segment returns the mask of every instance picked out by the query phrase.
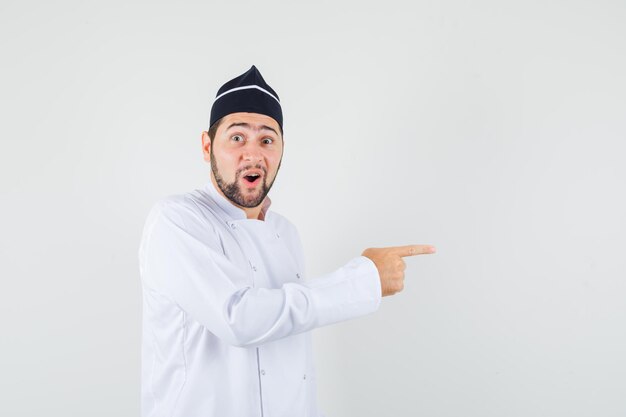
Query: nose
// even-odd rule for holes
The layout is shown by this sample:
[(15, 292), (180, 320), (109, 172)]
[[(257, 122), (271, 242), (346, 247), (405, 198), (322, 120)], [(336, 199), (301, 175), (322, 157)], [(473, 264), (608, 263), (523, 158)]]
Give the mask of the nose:
[(256, 163), (263, 160), (263, 157), (261, 147), (253, 143), (249, 143), (243, 148), (243, 152), (242, 156), (244, 160), (252, 163)]

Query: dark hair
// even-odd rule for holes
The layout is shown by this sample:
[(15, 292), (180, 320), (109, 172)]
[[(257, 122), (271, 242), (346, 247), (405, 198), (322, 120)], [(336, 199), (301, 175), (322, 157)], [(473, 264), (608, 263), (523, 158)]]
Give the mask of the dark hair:
[(208, 135), (211, 140), (212, 141), (213, 141), (216, 135), (216, 133), (223, 119), (224, 118), (220, 118), (211, 125), (208, 131)]

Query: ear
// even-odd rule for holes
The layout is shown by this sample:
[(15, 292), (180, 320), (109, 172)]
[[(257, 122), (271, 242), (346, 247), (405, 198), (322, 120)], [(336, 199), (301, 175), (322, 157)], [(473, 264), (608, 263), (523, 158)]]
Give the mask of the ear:
[(207, 131), (203, 131), (201, 137), (202, 146), (203, 154), (203, 158), (206, 162), (210, 163), (210, 155), (211, 141)]

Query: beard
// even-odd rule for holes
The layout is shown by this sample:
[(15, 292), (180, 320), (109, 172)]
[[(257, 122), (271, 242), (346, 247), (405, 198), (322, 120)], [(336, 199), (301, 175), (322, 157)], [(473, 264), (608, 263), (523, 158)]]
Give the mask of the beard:
[[(232, 202), (241, 207), (252, 208), (259, 206), (263, 201), (270, 190), (276, 178), (282, 159), (279, 163), (276, 173), (272, 182), (268, 185), (266, 180), (267, 178), (267, 170), (259, 165), (254, 166), (250, 165), (243, 167), (236, 172), (234, 182), (230, 183), (226, 182), (221, 175), (212, 151), (210, 153), (211, 169), (216, 180), (217, 185), (227, 198)], [(260, 191), (244, 190), (239, 181), (242, 173), (250, 168), (256, 168), (262, 170), (264, 174), (260, 186)]]

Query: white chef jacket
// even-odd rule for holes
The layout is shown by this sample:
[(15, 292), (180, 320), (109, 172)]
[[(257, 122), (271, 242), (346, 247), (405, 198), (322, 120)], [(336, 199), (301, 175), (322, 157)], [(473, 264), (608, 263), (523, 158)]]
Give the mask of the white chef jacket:
[(143, 294), (142, 372), (141, 416), (194, 417), (276, 417), (323, 416), (317, 407), (315, 370), (309, 329), (369, 314), (377, 310), (382, 300), (378, 270), (369, 258), (359, 255), (334, 272), (312, 279), (307, 279), (302, 248), (297, 229), (284, 217), (268, 209), (272, 201), (267, 196), (263, 205), (264, 220), (247, 219), (246, 213), (219, 193), (209, 180), (205, 186), (192, 192), (165, 197), (155, 204), (147, 217), (139, 250), (140, 271)]

